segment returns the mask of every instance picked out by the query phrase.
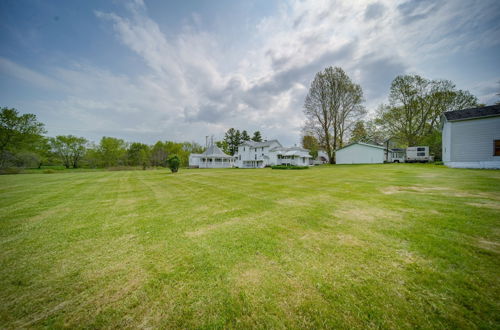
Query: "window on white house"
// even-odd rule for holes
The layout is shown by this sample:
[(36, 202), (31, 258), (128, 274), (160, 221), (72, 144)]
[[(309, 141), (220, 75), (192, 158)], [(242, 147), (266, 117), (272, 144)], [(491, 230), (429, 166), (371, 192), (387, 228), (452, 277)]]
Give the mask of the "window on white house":
[(500, 140), (494, 140), (494, 156), (500, 156)]
[(425, 148), (421, 147), (420, 147), (416, 149), (418, 150), (416, 151), (425, 151)]
[(418, 151), (417, 156), (425, 156), (425, 152), (419, 152)]

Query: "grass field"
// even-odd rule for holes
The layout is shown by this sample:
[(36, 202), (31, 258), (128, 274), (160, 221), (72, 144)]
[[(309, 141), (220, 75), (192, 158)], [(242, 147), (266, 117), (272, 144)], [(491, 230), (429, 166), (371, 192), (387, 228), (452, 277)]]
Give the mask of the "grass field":
[(182, 170), (174, 176), (165, 170), (11, 175), (0, 177), (0, 328), (63, 327), (166, 327), (367, 328), (500, 328), (500, 171), (451, 169), (434, 165), (395, 164), (391, 165), (327, 166), (302, 171), (254, 170)]

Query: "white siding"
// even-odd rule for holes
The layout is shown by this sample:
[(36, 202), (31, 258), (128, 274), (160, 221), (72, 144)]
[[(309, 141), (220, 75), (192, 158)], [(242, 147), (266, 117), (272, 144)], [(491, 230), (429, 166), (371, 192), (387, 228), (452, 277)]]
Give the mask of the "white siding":
[(200, 165), (199, 163), (200, 161), (200, 156), (198, 155), (190, 155), (189, 158), (189, 166), (192, 167), (196, 167)]
[(500, 167), (500, 157), (494, 157), (493, 152), (494, 140), (500, 140), (500, 117), (491, 117), (489, 118), (468, 120), (445, 123), (443, 129), (443, 160), (446, 165), (453, 167), (471, 167), (475, 168), (490, 167)]
[(443, 162), (445, 162), (450, 161), (450, 157), (451, 135), (451, 123), (449, 122), (445, 122), (443, 126), (442, 137), (442, 158)]
[(379, 163), (384, 163), (384, 151), (382, 148), (378, 148), (359, 144), (354, 144), (336, 151), (336, 164), (356, 164)]

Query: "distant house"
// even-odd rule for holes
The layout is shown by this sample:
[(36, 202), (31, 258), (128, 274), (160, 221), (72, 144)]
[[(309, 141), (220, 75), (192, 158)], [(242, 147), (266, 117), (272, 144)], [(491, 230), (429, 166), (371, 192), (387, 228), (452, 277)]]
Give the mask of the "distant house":
[(385, 148), (377, 145), (360, 142), (356, 142), (345, 146), (345, 147), (336, 150), (335, 154), (336, 156), (336, 164), (362, 164), (383, 163), (385, 158)]
[(319, 150), (318, 153), (317, 157), (315, 159), (311, 159), (310, 162), (311, 165), (318, 165), (325, 164), (329, 163), (329, 159), (328, 155), (325, 151)]
[(212, 141), (210, 145), (204, 153), (200, 154), (190, 154), (189, 159), (189, 167), (200, 168), (226, 168), (233, 167), (234, 163), (235, 157), (226, 154)]
[(491, 106), (481, 107), (445, 112), (442, 116), (441, 120), (442, 128), (442, 158), (445, 165), (449, 167), (460, 168), (500, 168), (500, 105), (495, 105)]
[(310, 162), (309, 150), (298, 147), (283, 147), (278, 140), (271, 140), (262, 142), (247, 141), (238, 146), (238, 150), (235, 156), (236, 158), (235, 163), (236, 167), (245, 168), (261, 168), (273, 165), (291, 165), (308, 166)]

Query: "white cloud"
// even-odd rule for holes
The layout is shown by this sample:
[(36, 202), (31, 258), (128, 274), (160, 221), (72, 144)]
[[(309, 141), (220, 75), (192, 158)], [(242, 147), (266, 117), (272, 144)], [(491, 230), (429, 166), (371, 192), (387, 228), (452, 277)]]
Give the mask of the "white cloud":
[[(150, 70), (138, 76), (129, 76), (125, 73), (118, 74), (90, 66), (79, 66), (71, 68), (54, 68), (52, 78), (22, 67), (8, 60), (0, 60), (0, 67), (5, 72), (40, 85), (47, 85), (64, 90), (66, 97), (62, 100), (38, 104), (48, 115), (56, 132), (62, 128), (80, 130), (88, 129), (91, 136), (111, 135), (150, 142), (159, 139), (190, 140), (202, 141), (205, 135), (214, 134), (220, 138), (227, 128), (233, 127), (250, 131), (259, 130), (268, 138), (281, 138), (285, 144), (297, 143), (303, 121), (302, 106), (308, 87), (316, 72), (330, 65), (343, 67), (355, 82), (360, 83), (364, 89), (370, 111), (386, 98), (391, 80), (397, 75), (409, 72), (419, 73), (425, 66), (425, 61), (444, 54), (487, 45), (498, 42), (499, 24), (486, 24), (478, 34), (477, 20), (492, 21), (497, 16), (494, 2), (469, 3), (458, 1), (436, 3), (432, 1), (414, 2), (385, 0), (376, 2), (315, 0), (311, 1), (294, 1), (282, 5), (274, 16), (263, 17), (253, 32), (253, 40), (237, 52), (244, 55), (237, 60), (222, 47), (218, 36), (203, 30), (204, 16), (194, 12), (188, 21), (195, 22), (193, 26), (186, 24), (179, 34), (169, 35), (148, 15), (146, 7), (142, 1), (134, 1), (127, 4), (128, 14), (121, 16), (115, 13), (95, 12), (96, 16), (111, 26), (119, 41), (143, 60)], [(73, 120), (70, 126), (57, 117), (63, 114)]]

